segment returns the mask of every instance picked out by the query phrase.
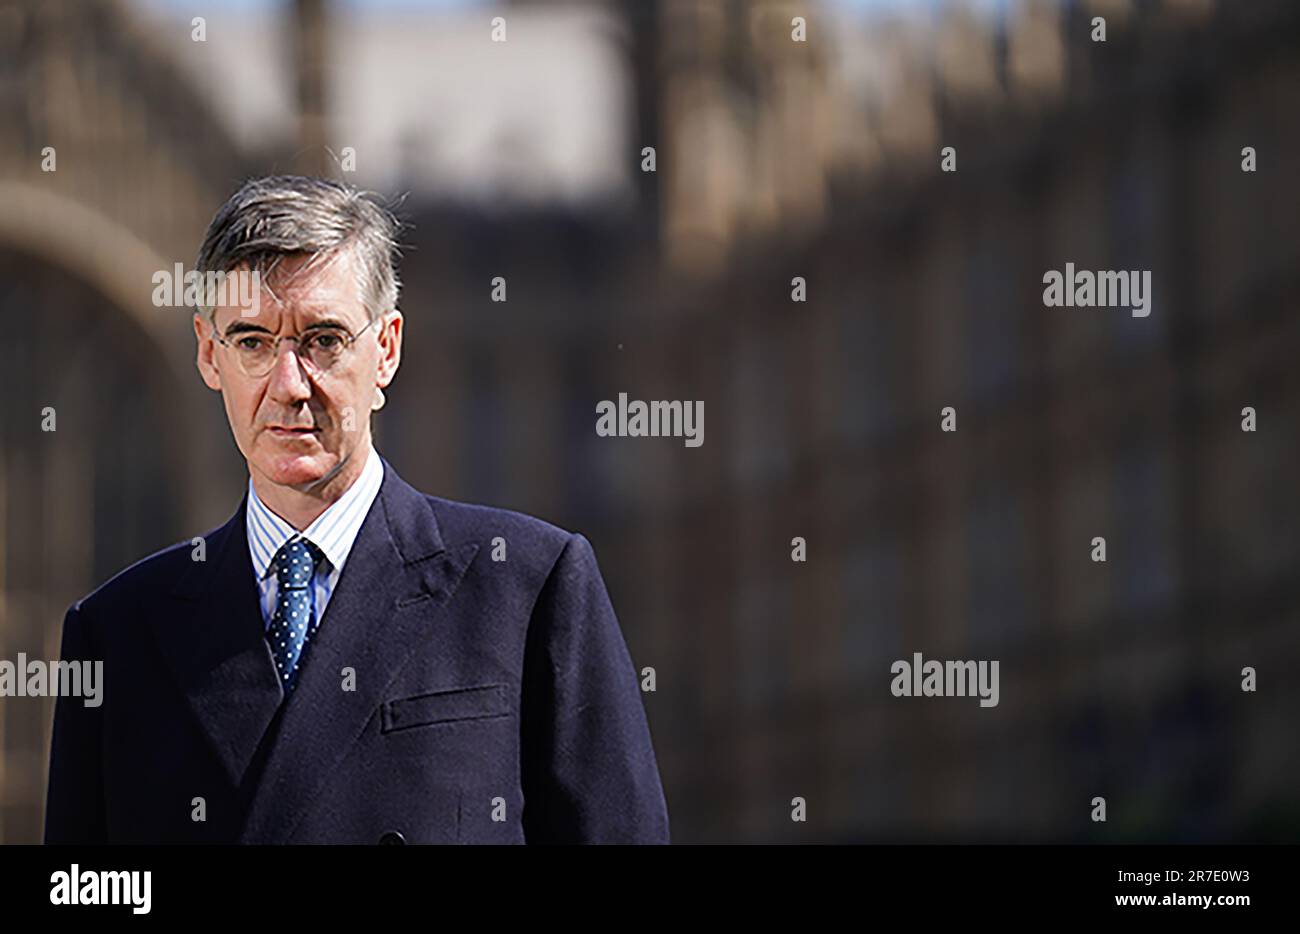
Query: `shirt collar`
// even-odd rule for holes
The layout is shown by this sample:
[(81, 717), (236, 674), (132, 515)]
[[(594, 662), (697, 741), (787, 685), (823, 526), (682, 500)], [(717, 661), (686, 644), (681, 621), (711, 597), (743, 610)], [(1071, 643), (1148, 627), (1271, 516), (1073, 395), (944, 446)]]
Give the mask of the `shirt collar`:
[(318, 547), (335, 569), (342, 569), (362, 524), (379, 490), (384, 473), (381, 461), (372, 444), (368, 447), (366, 463), (361, 474), (341, 497), (333, 503), (301, 533), (265, 506), (257, 495), (250, 476), (246, 517), (246, 531), (254, 573), (258, 580), (265, 579), (273, 558), (286, 541), (300, 535)]

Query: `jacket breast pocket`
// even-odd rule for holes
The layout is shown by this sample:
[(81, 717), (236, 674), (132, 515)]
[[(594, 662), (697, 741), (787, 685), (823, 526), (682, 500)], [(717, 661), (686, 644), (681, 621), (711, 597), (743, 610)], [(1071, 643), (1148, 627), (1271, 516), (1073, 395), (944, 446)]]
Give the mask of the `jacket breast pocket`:
[(426, 725), (484, 719), (510, 715), (511, 711), (506, 685), (491, 684), (479, 686), (443, 690), (386, 701), (381, 708), (381, 733), (388, 733)]

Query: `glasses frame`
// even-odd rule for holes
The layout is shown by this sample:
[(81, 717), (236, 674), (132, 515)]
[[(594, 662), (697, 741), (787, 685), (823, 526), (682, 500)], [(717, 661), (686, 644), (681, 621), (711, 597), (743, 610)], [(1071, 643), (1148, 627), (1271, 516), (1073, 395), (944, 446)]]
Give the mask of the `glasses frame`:
[[(271, 364), (265, 372), (256, 374), (249, 372), (237, 347), (219, 333), (213, 321), (213, 337), (218, 343), (235, 352), (241, 371), (251, 379), (259, 379), (268, 375), (273, 371), (278, 360), (280, 343), (290, 339), (300, 346), (302, 335), (284, 335), (273, 339), (272, 346)], [(373, 325), (383, 320), (385, 316), (380, 316), (373, 319), (354, 335), (341, 328), (347, 336), (342, 351), (345, 353), (351, 350), (356, 341)], [(316, 373), (323, 374), (330, 372), (317, 366), (301, 354), (297, 346), (294, 352), (301, 364)], [(258, 332), (241, 332), (246, 335)]]

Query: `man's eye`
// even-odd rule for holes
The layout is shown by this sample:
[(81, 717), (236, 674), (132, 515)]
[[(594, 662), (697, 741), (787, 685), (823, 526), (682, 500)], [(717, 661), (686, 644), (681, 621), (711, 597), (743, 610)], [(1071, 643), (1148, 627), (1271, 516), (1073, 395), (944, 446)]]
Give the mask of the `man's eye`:
[(246, 336), (237, 339), (236, 346), (243, 350), (252, 351), (257, 351), (263, 349), (266, 345), (265, 339), (254, 336)]
[(316, 346), (323, 350), (333, 350), (338, 348), (342, 343), (342, 339), (340, 335), (332, 333), (317, 333), (312, 339)]

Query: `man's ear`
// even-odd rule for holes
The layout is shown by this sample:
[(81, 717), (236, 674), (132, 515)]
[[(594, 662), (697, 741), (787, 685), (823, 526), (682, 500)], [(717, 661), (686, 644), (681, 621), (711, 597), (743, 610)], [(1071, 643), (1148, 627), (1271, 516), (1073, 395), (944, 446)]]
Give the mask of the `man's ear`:
[(215, 342), (212, 337), (212, 326), (202, 314), (196, 312), (193, 317), (197, 345), (196, 358), (196, 365), (205, 384), (214, 391), (221, 391), (222, 386), (219, 371), (214, 362), (214, 350)]
[(378, 336), (380, 351), (377, 376), (377, 384), (380, 388), (387, 387), (393, 379), (400, 364), (404, 319), (400, 312), (394, 309), (386, 316)]

